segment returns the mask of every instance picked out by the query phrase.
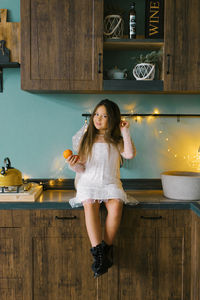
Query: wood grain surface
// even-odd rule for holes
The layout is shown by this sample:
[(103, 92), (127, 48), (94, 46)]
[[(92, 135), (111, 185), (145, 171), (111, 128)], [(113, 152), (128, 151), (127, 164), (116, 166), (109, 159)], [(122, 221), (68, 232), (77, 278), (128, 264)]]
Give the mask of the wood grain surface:
[(0, 9), (0, 40), (5, 40), (6, 42), (6, 49), (7, 47), (10, 51), (10, 62), (21, 62), (20, 53), (20, 23), (14, 22), (7, 22), (7, 9)]

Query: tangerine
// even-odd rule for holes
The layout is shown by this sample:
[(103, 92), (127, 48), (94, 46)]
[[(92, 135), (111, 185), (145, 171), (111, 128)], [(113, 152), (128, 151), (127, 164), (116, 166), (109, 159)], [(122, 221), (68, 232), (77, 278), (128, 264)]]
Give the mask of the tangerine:
[(69, 149), (66, 149), (63, 153), (64, 158), (66, 158), (66, 159), (74, 153)]

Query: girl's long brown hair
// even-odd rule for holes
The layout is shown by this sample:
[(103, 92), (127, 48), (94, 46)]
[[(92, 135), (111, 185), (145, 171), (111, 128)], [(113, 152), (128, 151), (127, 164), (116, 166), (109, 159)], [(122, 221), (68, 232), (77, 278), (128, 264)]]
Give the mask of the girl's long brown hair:
[(105, 134), (105, 141), (109, 144), (113, 144), (116, 146), (123, 141), (121, 134), (120, 128), (120, 124), (121, 118), (120, 111), (118, 105), (110, 100), (106, 99), (105, 99), (96, 105), (96, 106), (90, 118), (89, 124), (88, 128), (83, 137), (79, 148), (78, 154), (81, 158), (82, 159), (86, 160), (87, 158), (91, 156), (93, 144), (94, 144), (96, 136), (98, 132), (94, 125), (93, 120), (95, 114), (97, 109), (101, 106), (105, 106), (107, 112), (108, 118), (108, 127)]

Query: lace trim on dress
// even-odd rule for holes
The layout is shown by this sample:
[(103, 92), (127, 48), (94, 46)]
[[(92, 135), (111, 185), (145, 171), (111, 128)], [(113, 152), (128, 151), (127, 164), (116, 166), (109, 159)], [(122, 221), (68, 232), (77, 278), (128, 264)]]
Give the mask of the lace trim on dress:
[[(86, 203), (92, 203), (99, 202), (97, 203), (107, 202), (112, 199), (88, 199), (83, 201), (82, 200), (83, 205)], [(114, 199), (116, 200), (123, 203), (124, 201), (122, 199), (116, 198)]]

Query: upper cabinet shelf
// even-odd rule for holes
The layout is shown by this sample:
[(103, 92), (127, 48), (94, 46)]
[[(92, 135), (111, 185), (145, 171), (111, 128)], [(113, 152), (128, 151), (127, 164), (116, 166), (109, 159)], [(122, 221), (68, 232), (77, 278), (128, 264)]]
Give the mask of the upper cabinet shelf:
[(137, 39), (133, 40), (127, 39), (106, 39), (104, 42), (104, 50), (152, 50), (156, 49), (158, 50), (164, 46), (164, 40), (162, 39)]

